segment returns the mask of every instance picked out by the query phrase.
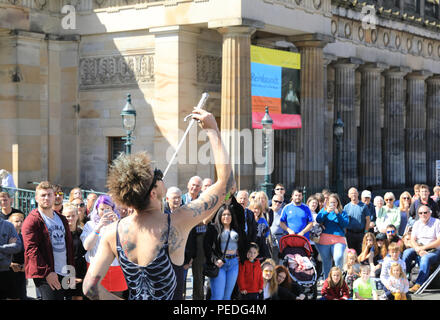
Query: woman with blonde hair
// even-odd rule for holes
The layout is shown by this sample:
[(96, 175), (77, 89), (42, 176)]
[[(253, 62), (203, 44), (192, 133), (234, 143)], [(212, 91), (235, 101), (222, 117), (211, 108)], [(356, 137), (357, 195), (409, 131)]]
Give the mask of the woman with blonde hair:
[(264, 281), (263, 290), (263, 300), (278, 300), (278, 283), (275, 272), (276, 266), (275, 262), (271, 259), (267, 259), (262, 263), (261, 267), (263, 275), (263, 283)]
[(399, 209), (401, 217), (401, 221), (400, 226), (398, 229), (398, 235), (403, 236), (407, 228), (407, 227), (411, 226), (413, 221), (410, 221), (409, 211), (411, 204), (411, 194), (407, 191), (405, 191), (400, 195), (399, 200)]
[(259, 260), (272, 257), (266, 240), (270, 233), (270, 228), (268, 223), (263, 214), (264, 208), (262, 204), (259, 200), (255, 200), (248, 208), (254, 213), (254, 217), (257, 224), (256, 238), (256, 242), (260, 248), (258, 258)]
[(344, 258), (344, 253), (347, 246), (345, 235), (345, 229), (349, 222), (349, 218), (347, 214), (343, 209), (339, 196), (336, 194), (331, 194), (326, 205), (318, 214), (315, 221), (323, 225), (324, 229), (320, 236), (319, 242), (316, 245), (322, 259), (323, 264), (324, 278), (327, 278), (333, 263), (341, 269), (343, 268)]

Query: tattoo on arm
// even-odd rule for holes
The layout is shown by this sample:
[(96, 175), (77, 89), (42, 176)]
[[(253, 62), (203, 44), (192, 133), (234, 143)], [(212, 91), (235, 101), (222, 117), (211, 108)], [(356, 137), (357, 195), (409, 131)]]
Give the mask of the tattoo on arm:
[(233, 185), (234, 181), (234, 176), (232, 170), (231, 172), (226, 185), (226, 194), (229, 193)]
[[(98, 300), (99, 298), (99, 283), (101, 279), (101, 276), (97, 276), (92, 279), (91, 279), (84, 284), (87, 288), (86, 295), (89, 299), (94, 300)], [(91, 282), (90, 287), (89, 285), (89, 281)]]

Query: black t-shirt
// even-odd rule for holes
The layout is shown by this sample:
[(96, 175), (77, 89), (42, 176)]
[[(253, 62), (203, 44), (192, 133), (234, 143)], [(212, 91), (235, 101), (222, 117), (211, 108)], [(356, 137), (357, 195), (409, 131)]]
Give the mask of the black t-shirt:
[(10, 213), (8, 214), (3, 214), (3, 212), (0, 212), (0, 218), (3, 218), (4, 220), (8, 220), (10, 216), (14, 213), (20, 213), (24, 214), (23, 212), (19, 210), (12, 207), (12, 209)]

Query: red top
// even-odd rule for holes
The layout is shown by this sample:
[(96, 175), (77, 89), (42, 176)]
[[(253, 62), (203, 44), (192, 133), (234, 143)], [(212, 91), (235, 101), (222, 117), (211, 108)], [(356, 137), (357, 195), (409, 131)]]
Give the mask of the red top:
[[(45, 278), (49, 273), (54, 272), (54, 263), (53, 250), (50, 238), (49, 232), (38, 210), (39, 209), (34, 209), (29, 214), (24, 221), (22, 227), (22, 232), (24, 248), (25, 264), (25, 274), (27, 279), (36, 278)], [(67, 258), (67, 264), (73, 266), (75, 265), (72, 235), (69, 228), (68, 223), (65, 217), (55, 212), (53, 213), (58, 215), (63, 223), (65, 230), (65, 238)]]
[(256, 293), (263, 289), (264, 283), (262, 275), (262, 271), (260, 261), (256, 258), (253, 263), (247, 260), (242, 264), (239, 265), (239, 272), (237, 282), (240, 292), (245, 290), (249, 293)]
[(336, 287), (330, 288), (329, 284), (328, 279), (326, 279), (321, 290), (322, 296), (324, 298), (327, 300), (346, 300), (350, 298), (348, 285), (343, 280), (343, 284), (341, 288)]

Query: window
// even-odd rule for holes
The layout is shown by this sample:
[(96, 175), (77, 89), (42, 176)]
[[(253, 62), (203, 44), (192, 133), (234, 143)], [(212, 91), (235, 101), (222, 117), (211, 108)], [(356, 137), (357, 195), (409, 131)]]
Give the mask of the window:
[(108, 164), (110, 165), (114, 159), (116, 159), (120, 153), (124, 153), (125, 151), (125, 140), (122, 139), (122, 137), (109, 137), (109, 145), (108, 143), (109, 149)]

